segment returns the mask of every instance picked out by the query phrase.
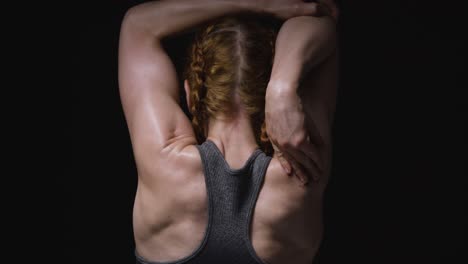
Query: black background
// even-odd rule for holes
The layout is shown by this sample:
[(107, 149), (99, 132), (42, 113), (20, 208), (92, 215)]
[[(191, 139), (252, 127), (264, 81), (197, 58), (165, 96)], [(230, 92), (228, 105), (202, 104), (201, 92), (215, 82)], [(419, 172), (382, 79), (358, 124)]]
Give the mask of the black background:
[[(452, 2), (402, 1), (370, 1), (348, 1), (341, 4), (341, 19), (339, 25), (341, 57), (341, 73), (334, 136), (334, 164), (332, 178), (326, 194), (325, 225), (325, 239), (315, 263), (460, 263), (466, 241), (465, 212), (466, 145), (465, 114), (466, 97), (462, 97), (466, 59), (462, 53), (467, 47), (463, 41), (463, 9)], [(79, 4), (80, 13), (75, 19), (78, 49), (70, 52), (79, 69), (72, 82), (73, 107), (72, 130), (72, 173), (62, 186), (67, 195), (65, 210), (65, 253), (72, 263), (133, 263), (132, 207), (136, 188), (136, 172), (128, 134), (118, 95), (117, 68), (117, 51), (120, 24), (126, 9), (143, 1), (98, 1), (92, 4)], [(174, 43), (171, 49), (176, 50), (181, 44)]]

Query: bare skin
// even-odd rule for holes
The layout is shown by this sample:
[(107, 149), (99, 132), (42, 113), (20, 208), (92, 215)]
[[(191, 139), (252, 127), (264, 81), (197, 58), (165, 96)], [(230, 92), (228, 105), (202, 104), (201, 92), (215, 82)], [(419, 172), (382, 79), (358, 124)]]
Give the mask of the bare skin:
[(321, 18), (302, 16), (290, 19), (282, 25), (276, 41), (276, 50), (272, 72), (266, 96), (266, 104), (265, 108), (267, 131), (270, 139), (279, 151), (280, 161), (288, 174), (294, 174), (306, 184), (310, 176), (317, 182), (322, 172), (328, 164), (324, 157), (329, 155), (331, 140), (329, 136), (334, 114), (337, 81), (336, 74), (337, 68), (326, 61), (332, 57), (336, 60), (336, 35), (332, 19), (328, 17)]
[[(280, 1), (197, 1), (195, 6), (191, 0), (153, 2), (137, 6), (129, 11), (122, 25), (119, 55), (119, 80), (122, 103), (130, 133), (138, 171), (138, 187), (135, 200), (133, 220), (136, 248), (140, 255), (151, 261), (173, 261), (191, 254), (200, 244), (207, 226), (207, 201), (205, 181), (200, 156), (195, 146), (197, 143), (190, 122), (179, 106), (178, 83), (174, 66), (160, 45), (162, 38), (190, 28), (212, 18), (238, 11), (270, 12), (285, 19), (306, 15), (315, 15), (317, 10), (315, 4), (292, 0)], [(311, 263), (322, 240), (322, 199), (330, 166), (325, 165), (320, 174), (320, 180), (305, 186), (298, 178), (287, 175), (275, 153), (267, 171), (253, 214), (250, 231), (251, 242), (258, 256), (267, 263)], [(210, 120), (208, 136), (218, 146), (231, 168), (239, 168), (257, 147), (252, 128), (241, 111), (236, 118), (229, 122), (216, 119)], [(331, 55), (312, 66), (313, 70), (302, 79), (305, 86), (313, 86), (315, 89), (302, 89), (303, 116), (314, 121), (312, 126), (328, 139), (330, 119), (324, 117), (324, 111), (307, 105), (321, 100), (313, 96), (331, 96), (336, 86), (336, 55)], [(301, 90), (298, 85), (284, 85), (285, 81), (297, 84), (297, 80), (285, 74), (286, 78), (277, 78), (270, 82), (268, 100), (277, 100), (280, 95), (288, 95), (286, 102), (296, 102), (293, 95)], [(325, 17), (307, 21), (295, 21), (311, 23), (319, 27), (330, 27)], [(291, 141), (278, 133), (276, 139), (289, 146), (291, 150), (299, 151)], [(324, 164), (329, 164), (329, 143), (320, 155)], [(291, 74), (303, 66), (297, 63), (284, 68), (292, 69)], [(296, 169), (313, 165), (297, 163)], [(315, 135), (308, 124), (306, 134)], [(291, 9), (291, 3), (305, 7)], [(326, 102), (325, 109), (334, 108)], [(294, 127), (305, 127), (299, 123)], [(323, 94), (318, 91), (330, 91)]]

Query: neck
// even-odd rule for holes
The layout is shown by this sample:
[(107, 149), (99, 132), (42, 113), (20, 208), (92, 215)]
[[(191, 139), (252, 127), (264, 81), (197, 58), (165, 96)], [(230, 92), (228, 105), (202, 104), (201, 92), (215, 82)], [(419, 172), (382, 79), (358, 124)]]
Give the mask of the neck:
[(208, 138), (215, 143), (223, 154), (227, 162), (233, 167), (240, 168), (248, 157), (252, 154), (255, 149), (259, 147), (256, 141), (255, 134), (248, 117), (242, 116), (232, 119), (225, 120), (223, 119), (211, 119), (209, 123), (207, 140)]

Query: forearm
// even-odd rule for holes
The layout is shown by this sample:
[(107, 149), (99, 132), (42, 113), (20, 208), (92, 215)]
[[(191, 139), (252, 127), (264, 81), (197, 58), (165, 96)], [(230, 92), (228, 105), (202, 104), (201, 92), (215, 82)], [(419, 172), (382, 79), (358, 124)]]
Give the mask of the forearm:
[(125, 20), (135, 29), (155, 37), (162, 38), (187, 30), (212, 19), (228, 14), (246, 11), (260, 11), (254, 1), (242, 0), (201, 0), (197, 1), (191, 0), (163, 0), (150, 2), (138, 5), (130, 9), (127, 13)]
[(267, 93), (288, 92), (296, 92), (299, 87), (304, 77), (309, 71), (322, 62), (334, 52), (336, 48), (336, 33), (334, 21), (328, 17), (309, 17), (303, 16), (293, 18), (286, 21), (281, 28), (276, 41), (275, 56), (270, 80)]

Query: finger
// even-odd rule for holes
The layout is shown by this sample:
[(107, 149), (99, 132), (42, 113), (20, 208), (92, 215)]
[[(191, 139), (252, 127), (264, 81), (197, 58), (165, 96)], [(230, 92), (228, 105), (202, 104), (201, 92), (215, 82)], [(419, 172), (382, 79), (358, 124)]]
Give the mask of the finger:
[(291, 165), (286, 159), (284, 159), (282, 151), (278, 148), (276, 142), (275, 144), (273, 140), (271, 140), (272, 146), (275, 152), (274, 151), (274, 156), (276, 155), (281, 165), (285, 171), (287, 175), (291, 175), (292, 170)]
[(332, 9), (327, 5), (323, 3), (304, 3), (300, 6), (299, 6), (295, 13), (298, 15), (302, 15), (307, 16), (307, 15), (314, 16), (332, 16)]
[(278, 157), (278, 159), (281, 165), (285, 171), (288, 176), (292, 175), (292, 171), (291, 164), (283, 157)]
[(329, 7), (329, 6), (323, 3), (319, 3), (317, 6), (317, 15), (324, 16), (332, 16), (332, 11)]
[(336, 4), (333, 0), (320, 0), (317, 2), (323, 6), (325, 6), (328, 11), (329, 14), (328, 15), (332, 17), (336, 20), (338, 19), (339, 14), (339, 10)]
[(313, 180), (317, 181), (322, 173), (318, 168), (313, 160), (309, 159), (302, 151), (295, 149), (289, 148), (284, 151), (290, 156), (298, 163), (304, 168), (307, 175), (312, 176)]
[(302, 185), (307, 185), (309, 178), (306, 174), (303, 168), (293, 157), (286, 153), (283, 153), (284, 157), (292, 166), (293, 172), (296, 177), (301, 181)]
[(305, 16), (309, 15), (312, 16), (320, 15), (319, 12), (320, 11), (317, 3), (302, 3), (302, 4), (297, 6), (295, 12), (297, 15), (298, 16), (304, 15)]
[(323, 163), (321, 157), (320, 157), (318, 148), (309, 142), (306, 141), (306, 143), (300, 145), (299, 150), (306, 155), (307, 158), (313, 162), (317, 169), (321, 172), (323, 172)]
[(325, 146), (325, 141), (316, 124), (312, 118), (306, 116), (307, 138), (306, 136), (305, 144), (300, 144), (299, 149), (307, 155), (310, 159), (314, 161), (318, 169), (323, 172), (324, 168), (324, 163), (320, 155), (321, 151)]

